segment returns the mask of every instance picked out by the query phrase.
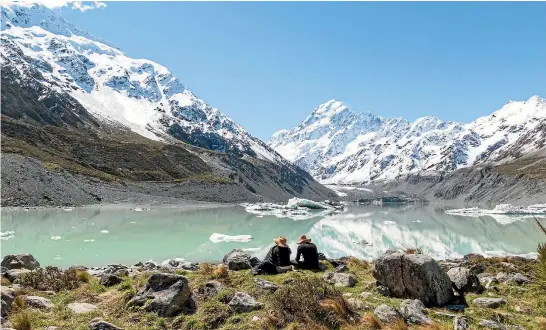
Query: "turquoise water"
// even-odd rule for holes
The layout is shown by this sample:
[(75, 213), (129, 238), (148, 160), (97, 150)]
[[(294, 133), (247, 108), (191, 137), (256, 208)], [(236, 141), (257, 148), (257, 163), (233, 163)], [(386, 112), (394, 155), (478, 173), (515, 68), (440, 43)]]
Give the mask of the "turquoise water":
[[(322, 252), (331, 257), (350, 255), (370, 259), (390, 248), (421, 247), (429, 254), (437, 258), (460, 256), (472, 252), (487, 254), (528, 254), (536, 251), (537, 242), (545, 240), (532, 218), (500, 216), (465, 217), (445, 214), (442, 209), (427, 206), (421, 207), (349, 206), (343, 213), (305, 220), (295, 220), (270, 216), (259, 217), (248, 213), (240, 206), (220, 206), (202, 205), (167, 207), (152, 207), (148, 210), (135, 211), (133, 206), (121, 206), (104, 207), (22, 209), (2, 209), (2, 256), (13, 253), (32, 253), (42, 265), (57, 265), (63, 267), (78, 264), (97, 266), (113, 263), (132, 264), (138, 261), (153, 259), (159, 262), (165, 259), (179, 257), (194, 261), (217, 261), (233, 248), (242, 248), (259, 257), (264, 255), (275, 237), (285, 235), (295, 252), (294, 242), (301, 233), (311, 237)], [(224, 242), (212, 241), (210, 236), (215, 233), (225, 235), (250, 235), (252, 240)]]

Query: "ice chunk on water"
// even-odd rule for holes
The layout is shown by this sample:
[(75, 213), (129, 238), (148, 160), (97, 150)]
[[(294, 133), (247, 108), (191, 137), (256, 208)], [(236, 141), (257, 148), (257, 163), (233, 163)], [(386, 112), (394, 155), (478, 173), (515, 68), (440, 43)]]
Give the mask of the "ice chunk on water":
[(331, 207), (330, 206), (323, 203), (317, 202), (310, 200), (306, 199), (302, 199), (295, 197), (291, 199), (289, 199), (287, 205), (290, 207), (303, 207), (311, 209), (331, 209)]
[(14, 231), (8, 231), (4, 232), (0, 232), (0, 239), (3, 240), (8, 240), (12, 238), (14, 238)]
[(52, 240), (59, 240), (63, 237), (59, 236), (53, 236), (49, 238)]
[(481, 215), (482, 214), (546, 214), (546, 204), (537, 204), (526, 206), (514, 206), (510, 204), (501, 204), (496, 206), (492, 209), (482, 209), (477, 207), (469, 208), (446, 210), (445, 212), (448, 214), (464, 215), (468, 214), (472, 215), (473, 214)]
[(227, 242), (244, 242), (242, 243), (250, 242), (252, 239), (251, 235), (228, 235), (216, 233), (213, 233), (208, 239), (214, 243)]
[(107, 230), (101, 230), (100, 233), (104, 234), (108, 234), (110, 232)]

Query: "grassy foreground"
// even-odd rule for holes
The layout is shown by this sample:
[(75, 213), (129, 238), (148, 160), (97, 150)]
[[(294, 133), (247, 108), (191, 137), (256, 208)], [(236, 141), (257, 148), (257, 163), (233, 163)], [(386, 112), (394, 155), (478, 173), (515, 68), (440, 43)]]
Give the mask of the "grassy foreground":
[[(324, 272), (296, 271), (278, 275), (252, 276), (249, 271), (229, 271), (224, 267), (217, 267), (203, 263), (199, 271), (176, 271), (188, 278), (192, 289), (197, 289), (209, 280), (217, 280), (226, 287), (216, 296), (207, 300), (197, 300), (197, 312), (191, 315), (182, 315), (172, 318), (163, 318), (151, 313), (127, 307), (127, 302), (144, 286), (151, 273), (142, 273), (132, 277), (125, 277), (122, 283), (108, 288), (100, 285), (98, 279), (82, 271), (77, 272), (77, 283), (67, 281), (68, 290), (62, 289), (62, 284), (57, 283), (57, 292), (44, 292), (25, 286), (17, 290), (17, 296), (28, 295), (44, 296), (53, 302), (54, 308), (48, 311), (27, 307), (23, 299), (16, 298), (12, 305), (12, 311), (8, 319), (12, 328), (19, 330), (46, 329), (50, 326), (55, 326), (59, 329), (88, 329), (89, 322), (98, 316), (124, 329), (183, 329), (187, 330), (208, 329), (389, 329), (397, 330), (410, 329), (453, 329), (453, 318), (438, 313), (458, 314), (443, 308), (428, 309), (428, 315), (436, 323), (426, 326), (407, 325), (402, 321), (392, 324), (381, 324), (373, 314), (375, 307), (384, 303), (398, 308), (402, 299), (384, 297), (377, 292), (369, 263), (351, 258), (348, 270), (356, 276), (358, 283), (353, 288), (337, 288), (321, 280)], [(514, 283), (501, 283), (479, 295), (470, 294), (466, 297), (469, 305), (464, 314), (470, 320), (470, 329), (484, 329), (476, 324), (484, 319), (497, 321), (507, 329), (516, 324), (526, 329), (546, 329), (546, 288), (539, 278), (540, 256), (538, 261), (514, 263), (518, 270), (533, 279), (531, 283), (519, 286)], [(237, 291), (247, 292), (265, 305), (263, 309), (247, 313), (234, 314), (226, 303), (230, 296)], [(472, 300), (478, 296), (489, 297), (504, 297), (508, 304), (496, 309), (482, 308), (472, 304)], [(502, 264), (505, 259), (492, 258), (483, 263), (487, 268), (484, 272), (514, 271), (513, 266)], [(84, 302), (96, 305), (98, 309), (89, 313), (75, 314), (66, 307), (70, 302)], [(279, 285), (277, 292), (270, 292), (257, 287), (255, 278), (261, 278)], [(316, 295), (322, 296), (319, 303), (305, 303), (315, 300)], [(4, 277), (1, 285), (6, 286), (10, 284)]]

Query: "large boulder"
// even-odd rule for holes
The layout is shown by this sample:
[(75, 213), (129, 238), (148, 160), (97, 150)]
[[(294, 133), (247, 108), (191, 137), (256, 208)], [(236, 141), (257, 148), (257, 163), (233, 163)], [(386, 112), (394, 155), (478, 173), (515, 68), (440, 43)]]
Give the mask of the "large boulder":
[(399, 298), (419, 299), (423, 302), (425, 306), (442, 306), (450, 302), (454, 297), (451, 280), (444, 270), (441, 268), (435, 260), (428, 256), (420, 254), (407, 254), (399, 252), (389, 251), (374, 261), (373, 273), (374, 278), (382, 285), (388, 287), (392, 296)]
[(348, 273), (337, 273), (329, 272), (325, 274), (324, 273), (323, 279), (327, 282), (331, 284), (333, 284), (337, 287), (352, 287), (356, 285), (357, 281), (356, 277), (352, 274)]
[(240, 249), (235, 249), (230, 252), (223, 257), (223, 263), (227, 266), (229, 270), (238, 271), (236, 270), (252, 269), (251, 259), (250, 255)]
[(41, 266), (39, 263), (31, 254), (17, 254), (15, 255), (11, 254), (5, 256), (0, 265), (9, 269), (24, 269), (33, 270)]
[(264, 306), (264, 304), (256, 301), (253, 297), (246, 293), (242, 292), (236, 292), (231, 300), (228, 304), (233, 311), (237, 313), (245, 313), (260, 309)]
[(465, 330), (469, 329), (469, 325), (467, 321), (464, 316), (456, 316), (454, 319), (453, 323), (454, 325), (454, 330)]
[(432, 320), (426, 315), (425, 306), (420, 300), (416, 299), (413, 300), (409, 299), (405, 299), (400, 305), (399, 310), (402, 315), (406, 321), (406, 322), (416, 324), (433, 324)]
[(31, 270), (26, 269), (22, 268), (23, 269), (11, 269), (6, 272), (4, 276), (11, 282), (13, 283), (19, 279), (22, 275), (29, 273), (31, 273)]
[(205, 299), (209, 299), (213, 298), (218, 295), (218, 293), (225, 287), (220, 282), (213, 280), (214, 281), (209, 281), (205, 283), (202, 287), (199, 288), (198, 293), (204, 297)]
[(146, 311), (155, 312), (160, 316), (165, 317), (171, 317), (181, 313), (191, 313), (195, 311), (195, 304), (192, 298), (188, 282), (185, 276), (169, 273), (154, 273), (149, 279), (143, 291), (130, 301), (132, 305), (143, 306)]
[(1, 307), (0, 311), (2, 317), (6, 316), (10, 311), (11, 307), (11, 305), (16, 296), (15, 290), (12, 289), (7, 287), (2, 286), (0, 289), (1, 293)]
[(450, 269), (447, 274), (459, 292), (464, 293), (470, 293), (468, 292), (476, 293), (480, 293), (485, 290), (476, 274), (472, 272), (467, 268), (463, 267), (456, 267)]

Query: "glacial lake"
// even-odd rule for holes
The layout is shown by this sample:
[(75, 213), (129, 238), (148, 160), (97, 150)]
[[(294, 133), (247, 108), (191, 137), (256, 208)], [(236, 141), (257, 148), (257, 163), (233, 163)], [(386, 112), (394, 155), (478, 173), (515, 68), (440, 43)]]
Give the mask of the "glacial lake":
[[(206, 204), (183, 206), (134, 206), (124, 205), (72, 208), (2, 209), (1, 216), (1, 255), (26, 252), (34, 255), (42, 265), (54, 265), (65, 267), (72, 265), (101, 266), (113, 263), (130, 264), (151, 259), (160, 262), (168, 258), (183, 258), (193, 261), (219, 261), (230, 249), (241, 248), (258, 257), (263, 257), (273, 242), (273, 238), (285, 235), (295, 253), (295, 241), (302, 233), (312, 238), (322, 252), (331, 257), (351, 255), (367, 259), (372, 259), (390, 248), (422, 247), (428, 254), (436, 258), (456, 257), (472, 252), (490, 255), (514, 254), (521, 255), (533, 255), (539, 242), (545, 240), (532, 217), (497, 215), (471, 217), (445, 214), (443, 209), (432, 206), (349, 206), (342, 213), (302, 220), (250, 214), (241, 206), (222, 206)], [(251, 239), (239, 236), (240, 241), (228, 241), (238, 235), (250, 235)]]

